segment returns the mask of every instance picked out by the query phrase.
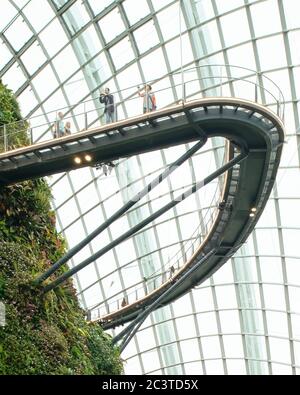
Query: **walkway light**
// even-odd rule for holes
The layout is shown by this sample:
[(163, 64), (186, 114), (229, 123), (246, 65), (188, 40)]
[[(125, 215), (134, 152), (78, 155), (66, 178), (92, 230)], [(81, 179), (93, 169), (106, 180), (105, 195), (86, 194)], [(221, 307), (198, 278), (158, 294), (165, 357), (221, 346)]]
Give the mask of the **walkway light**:
[(87, 162), (91, 162), (92, 160), (92, 156), (88, 154), (86, 156), (85, 154), (85, 159)]
[(258, 208), (254, 207), (252, 209), (251, 207), (251, 212), (254, 213), (258, 210), (256, 209)]
[(79, 165), (80, 163), (81, 165), (82, 161), (80, 157), (75, 157), (74, 160), (75, 164)]

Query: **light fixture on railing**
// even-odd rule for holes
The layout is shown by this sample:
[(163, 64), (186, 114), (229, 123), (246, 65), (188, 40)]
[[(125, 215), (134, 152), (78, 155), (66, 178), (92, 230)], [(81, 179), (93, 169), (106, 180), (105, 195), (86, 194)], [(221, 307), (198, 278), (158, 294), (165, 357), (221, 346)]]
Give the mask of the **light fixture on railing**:
[(257, 212), (257, 208), (256, 207), (252, 207), (251, 210), (252, 213), (256, 213)]
[(92, 160), (92, 156), (90, 154), (86, 154), (84, 158), (86, 162), (91, 162)]

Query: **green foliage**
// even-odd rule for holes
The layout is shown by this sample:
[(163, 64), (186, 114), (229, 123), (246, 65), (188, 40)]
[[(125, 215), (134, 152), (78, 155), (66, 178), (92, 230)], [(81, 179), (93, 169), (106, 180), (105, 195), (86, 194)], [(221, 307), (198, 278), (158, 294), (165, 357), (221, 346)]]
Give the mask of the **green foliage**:
[[(119, 374), (122, 369), (122, 364), (119, 359), (119, 353), (117, 349), (112, 347), (111, 342), (111, 337), (104, 333), (100, 333), (97, 327), (91, 325), (88, 337), (88, 346), (91, 353), (92, 359), (94, 366), (95, 370), (98, 371), (98, 374), (105, 374), (109, 371), (112, 374)], [(99, 354), (99, 346), (103, 352)], [(111, 351), (113, 348), (113, 352)]]
[(0, 84), (0, 124), (5, 124), (17, 121), (19, 121), (22, 119), (19, 107), (14, 95), (13, 92), (1, 83)]
[[(70, 280), (54, 291), (43, 295), (40, 288), (33, 285), (33, 280), (63, 255), (66, 247), (65, 241), (58, 234), (55, 228), (55, 216), (50, 207), (51, 192), (46, 182), (40, 179), (0, 188), (0, 299), (6, 305), (6, 325), (0, 328), (0, 374), (121, 374), (122, 368), (118, 350), (111, 345), (111, 337), (104, 333), (99, 325), (88, 324), (85, 320), (84, 311), (79, 307), (74, 288)], [(12, 93), (0, 84), (0, 122), (8, 122), (20, 119), (20, 112)], [(61, 269), (59, 275), (65, 269)]]
[(9, 149), (17, 148), (28, 145), (29, 141), (27, 134), (28, 126), (28, 122), (23, 120), (22, 119), (19, 107), (17, 102), (14, 96), (12, 91), (8, 89), (0, 82), (0, 152), (4, 150), (5, 143), (5, 139), (4, 135), (6, 135), (6, 143)]

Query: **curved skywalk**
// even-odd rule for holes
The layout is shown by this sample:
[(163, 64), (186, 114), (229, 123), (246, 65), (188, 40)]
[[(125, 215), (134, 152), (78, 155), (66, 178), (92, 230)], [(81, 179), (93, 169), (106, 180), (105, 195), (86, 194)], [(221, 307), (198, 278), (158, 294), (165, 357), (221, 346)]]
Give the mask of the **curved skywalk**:
[[(116, 310), (102, 316), (100, 308), (90, 312), (90, 319), (100, 321), (105, 328), (111, 328), (132, 320), (146, 307), (157, 308), (174, 300), (210, 276), (235, 253), (251, 232), (261, 214), (270, 194), (279, 164), (284, 136), (283, 125), (279, 117), (265, 107), (243, 99), (231, 98), (204, 98), (181, 104), (107, 125), (90, 129), (73, 135), (24, 147), (6, 152), (0, 155), (0, 180), (5, 184), (27, 179), (75, 169), (78, 165), (74, 161), (75, 157), (90, 155), (93, 163), (82, 163), (78, 166), (86, 166), (189, 142), (204, 141), (217, 135), (228, 140), (227, 151), (228, 162), (213, 175), (194, 185), (190, 193), (194, 192), (212, 179), (227, 171), (222, 194), (219, 199), (219, 205), (205, 234), (197, 238), (198, 242), (193, 245), (191, 255), (180, 266), (174, 267), (169, 276), (164, 272), (160, 274), (161, 280), (159, 286), (150, 292), (144, 287), (144, 296), (139, 299), (118, 301)], [(53, 288), (76, 271), (76, 267), (49, 286), (47, 291)], [(157, 306), (154, 300), (159, 300)]]
[[(196, 285), (204, 281), (210, 276), (234, 254), (249, 235), (260, 217), (267, 201), (274, 183), (280, 159), (284, 137), (283, 125), (280, 119), (272, 112), (263, 106), (243, 100), (228, 98), (209, 98), (171, 108), (168, 115), (173, 117), (176, 113), (176, 122), (172, 119), (159, 120), (160, 115), (167, 115), (165, 111), (161, 114), (153, 114), (146, 116), (150, 120), (158, 120), (158, 124), (162, 123), (160, 130), (152, 126), (146, 126), (147, 130), (152, 129), (163, 135), (157, 141), (163, 141), (164, 134), (176, 144), (179, 136), (185, 141), (193, 141), (197, 139), (199, 130), (209, 138), (217, 136), (225, 137), (230, 143), (227, 149), (227, 156), (232, 164), (227, 172), (223, 189), (222, 195), (219, 199), (220, 204), (214, 215), (214, 219), (206, 234), (198, 237), (192, 247), (190, 257), (180, 267), (175, 267), (172, 273), (160, 273), (161, 280), (159, 286), (149, 293), (146, 286), (140, 283), (139, 288), (144, 290), (145, 295), (136, 300), (133, 293), (131, 300), (118, 301), (114, 303), (115, 311), (101, 315), (101, 309), (96, 309), (90, 312), (90, 316), (93, 321), (100, 321), (105, 328), (111, 328), (132, 320), (148, 306), (157, 308), (167, 304), (179, 297)], [(139, 130), (139, 138), (142, 142), (144, 137), (143, 130)], [(164, 128), (165, 125), (172, 125), (173, 121), (173, 128)], [(159, 305), (154, 304), (159, 297)]]

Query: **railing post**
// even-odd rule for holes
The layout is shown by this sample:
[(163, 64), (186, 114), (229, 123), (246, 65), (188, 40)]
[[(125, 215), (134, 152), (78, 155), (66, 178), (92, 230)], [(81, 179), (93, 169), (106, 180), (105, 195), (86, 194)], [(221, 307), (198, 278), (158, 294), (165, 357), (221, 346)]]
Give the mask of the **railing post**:
[(29, 128), (30, 134), (30, 144), (33, 145), (34, 144), (33, 139), (33, 131), (32, 127)]
[(147, 83), (145, 86), (145, 91), (146, 107), (146, 111), (148, 114), (149, 110), (149, 104), (150, 96), (147, 90)]
[(223, 88), (222, 73), (222, 65), (220, 68), (220, 97), (222, 97), (223, 93)]
[(255, 91), (255, 101), (257, 104), (258, 100), (258, 92), (259, 80), (259, 76), (257, 72), (256, 71), (256, 76)]
[(118, 119), (118, 108), (119, 104), (118, 102), (115, 106), (115, 120), (117, 123)]
[(86, 108), (86, 104), (84, 101), (84, 118), (85, 130), (89, 129), (88, 128), (88, 120)]
[(4, 150), (5, 152), (8, 151), (8, 140), (7, 131), (6, 124), (4, 124)]
[(185, 104), (186, 100), (186, 84), (184, 81), (183, 86), (183, 101)]

